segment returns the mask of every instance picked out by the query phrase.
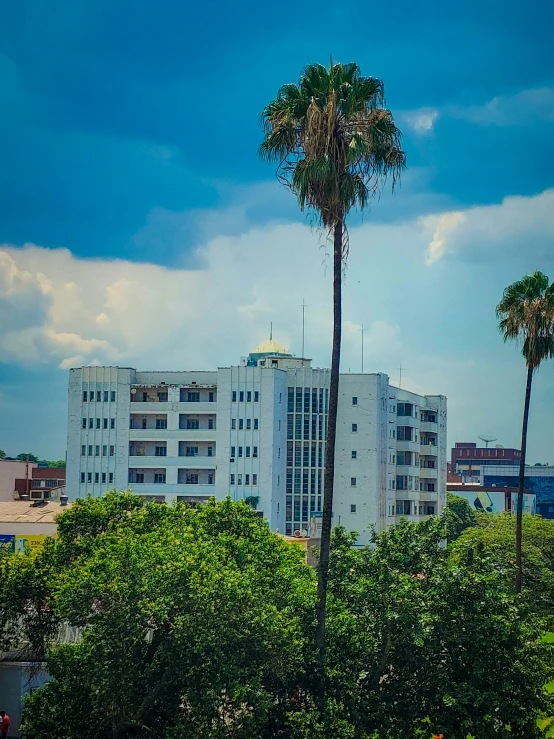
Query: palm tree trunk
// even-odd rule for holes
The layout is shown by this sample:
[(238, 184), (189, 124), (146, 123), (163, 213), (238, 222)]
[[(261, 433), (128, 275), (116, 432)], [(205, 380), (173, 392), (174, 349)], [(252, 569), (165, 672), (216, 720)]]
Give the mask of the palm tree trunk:
[(524, 487), (527, 433), (531, 392), (533, 372), (533, 368), (528, 365), (526, 390), (522, 430), (521, 453), (519, 476), (516, 526), (516, 592), (521, 593), (523, 579), (522, 566), (522, 526), (524, 495)]
[(325, 638), (326, 604), (332, 517), (335, 455), (336, 426), (337, 418), (341, 340), (342, 302), (341, 290), (342, 286), (343, 223), (341, 219), (334, 229), (333, 258), (333, 338), (329, 401), (324, 480), (324, 494), (320, 551), (318, 570), (318, 589), (316, 643), (322, 662), (325, 655)]

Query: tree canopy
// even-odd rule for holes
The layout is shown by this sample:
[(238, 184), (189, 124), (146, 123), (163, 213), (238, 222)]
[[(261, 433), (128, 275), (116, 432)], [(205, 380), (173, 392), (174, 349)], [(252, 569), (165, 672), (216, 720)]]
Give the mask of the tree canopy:
[[(45, 649), (51, 680), (27, 699), (23, 731), (36, 739), (93, 739), (99, 732), (108, 737), (278, 739), (392, 739), (440, 734), (452, 739), (537, 736), (536, 720), (543, 710), (552, 714), (549, 695), (541, 687), (551, 679), (552, 645), (540, 643), (542, 623), (513, 593), (505, 562), (476, 541), (456, 541), (456, 554), (439, 546), (445, 534), (442, 520), (401, 524), (398, 529), (376, 535), (372, 547), (360, 550), (352, 547), (354, 536), (339, 528), (335, 530), (330, 565), (327, 661), (323, 677), (314, 644), (316, 589), (315, 574), (304, 562), (302, 550), (270, 532), (265, 523), (245, 503), (214, 502), (197, 509), (146, 503), (134, 495), (111, 493), (102, 498), (77, 501), (58, 518), (58, 537), (36, 552), (0, 554), (0, 625), (4, 650), (17, 641), (22, 627), (37, 657)], [(81, 630), (77, 643), (58, 643), (59, 626), (65, 622)]]

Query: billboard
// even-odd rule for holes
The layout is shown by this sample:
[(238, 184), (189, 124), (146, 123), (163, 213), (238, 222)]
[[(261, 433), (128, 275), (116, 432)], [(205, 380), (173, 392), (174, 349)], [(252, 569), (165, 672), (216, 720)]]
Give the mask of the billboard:
[[(536, 494), (528, 494), (524, 493), (523, 509), (525, 513), (532, 515), (536, 515)], [(518, 494), (516, 493), (511, 495), (511, 509), (513, 514), (516, 514), (517, 508)]]
[(22, 552), (28, 548), (34, 550), (43, 547), (45, 540), (49, 537), (46, 535), (17, 535), (15, 538), (15, 552)]
[(0, 549), (7, 549), (13, 552), (15, 547), (15, 537), (16, 536), (12, 535), (0, 534)]
[(466, 499), (472, 508), (491, 513), (503, 513), (506, 509), (505, 496), (504, 492), (462, 491), (457, 490), (453, 494)]

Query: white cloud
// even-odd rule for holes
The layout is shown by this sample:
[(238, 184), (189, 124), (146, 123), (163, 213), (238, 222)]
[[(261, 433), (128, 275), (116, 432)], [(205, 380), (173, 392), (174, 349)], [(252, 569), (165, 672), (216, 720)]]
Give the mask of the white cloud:
[(426, 264), (431, 264), (439, 259), (444, 255), (447, 243), (447, 236), (458, 226), (464, 221), (465, 217), (464, 213), (460, 212), (450, 212), (442, 214), (423, 217), (421, 221), (426, 229), (433, 231), (432, 240), (428, 243)]
[(423, 108), (412, 111), (402, 112), (399, 115), (399, 119), (405, 122), (416, 134), (425, 135), (432, 133), (434, 128), (434, 125), (439, 116), (439, 112), (437, 109), (429, 108)]
[(497, 96), (482, 105), (463, 106), (449, 106), (444, 112), (454, 118), (461, 118), (480, 125), (509, 126), (521, 126), (532, 125), (539, 121), (554, 122), (554, 88), (547, 87), (524, 90), (512, 95), (503, 95)]

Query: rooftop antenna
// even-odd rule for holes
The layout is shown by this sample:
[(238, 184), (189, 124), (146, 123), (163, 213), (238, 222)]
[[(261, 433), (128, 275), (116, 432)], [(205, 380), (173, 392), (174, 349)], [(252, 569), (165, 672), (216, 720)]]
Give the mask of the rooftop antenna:
[(488, 448), (489, 443), (496, 441), (497, 439), (498, 438), (493, 435), (489, 434), (485, 434), (478, 436), (478, 438), (486, 443), (486, 448)]
[(272, 339), (272, 322), (270, 322), (270, 342)]
[(305, 301), (303, 298), (302, 309), (302, 347), (301, 356), (303, 360), (304, 358), (305, 354), (305, 308), (308, 307), (305, 303)]
[(363, 375), (364, 371), (364, 327), (362, 323), (361, 328), (361, 372)]
[(403, 371), (402, 363), (400, 363), (399, 370), (399, 389), (401, 389), (402, 377), (402, 369)]

